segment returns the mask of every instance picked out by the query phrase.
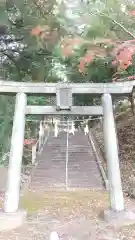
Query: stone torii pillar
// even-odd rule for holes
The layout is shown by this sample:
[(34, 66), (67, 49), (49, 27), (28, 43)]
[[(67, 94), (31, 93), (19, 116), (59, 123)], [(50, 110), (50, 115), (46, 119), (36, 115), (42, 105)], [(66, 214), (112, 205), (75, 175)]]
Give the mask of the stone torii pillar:
[(54, 125), (54, 135), (57, 139), (58, 134), (58, 130), (59, 132), (58, 127), (58, 120), (56, 118)]
[(9, 161), (8, 173), (7, 186), (4, 203), (4, 211), (0, 213), (0, 231), (5, 230), (7, 230), (15, 228), (21, 225), (25, 220), (27, 215), (25, 211), (21, 211), (17, 208), (19, 207), (20, 191), (21, 169), (22, 162), (23, 148), (24, 137), (25, 123), (25, 112), (27, 104), (27, 97), (25, 93), (17, 93), (16, 98), (15, 110), (13, 124), (12, 134), (11, 141), (11, 145)]
[(117, 138), (115, 124), (113, 113), (112, 97), (109, 93), (105, 93), (102, 97), (103, 115), (103, 122), (104, 142), (104, 146), (108, 169), (108, 175), (109, 191), (110, 205), (110, 209), (104, 211), (104, 217), (106, 221), (112, 222), (112, 224), (121, 225), (133, 223), (135, 222), (135, 215), (131, 210), (129, 211), (124, 208), (124, 200), (121, 180), (119, 162), (118, 153), (117, 142)]
[(110, 208), (115, 211), (123, 211), (124, 209), (124, 201), (122, 187), (120, 173), (119, 160), (118, 155), (117, 142), (117, 138), (113, 113), (112, 99), (110, 94), (107, 93), (102, 96), (103, 112), (103, 126), (104, 140), (105, 156), (107, 161), (108, 171), (109, 190), (110, 202)]

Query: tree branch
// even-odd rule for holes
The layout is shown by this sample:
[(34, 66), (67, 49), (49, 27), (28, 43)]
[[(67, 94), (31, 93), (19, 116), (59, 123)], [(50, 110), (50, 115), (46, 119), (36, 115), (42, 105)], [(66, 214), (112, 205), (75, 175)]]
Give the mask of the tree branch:
[(19, 79), (21, 79), (20, 69), (15, 59), (10, 55), (8, 53), (2, 52), (3, 54), (4, 55), (10, 60), (13, 62), (16, 68), (18, 73)]
[(34, 4), (39, 12), (40, 12), (41, 16), (45, 19), (46, 17), (44, 11), (43, 11), (41, 6), (40, 8), (40, 5), (36, 2), (38, 1), (34, 0)]
[(135, 35), (133, 34), (120, 23), (118, 22), (114, 19), (107, 15), (106, 14), (97, 12), (97, 16), (98, 15), (102, 17), (105, 17), (109, 19), (114, 23), (124, 30), (130, 37), (135, 38)]

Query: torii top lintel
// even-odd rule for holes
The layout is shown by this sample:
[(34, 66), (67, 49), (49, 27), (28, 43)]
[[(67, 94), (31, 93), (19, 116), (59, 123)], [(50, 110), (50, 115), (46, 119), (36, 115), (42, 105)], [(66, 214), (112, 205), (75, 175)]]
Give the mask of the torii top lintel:
[(27, 82), (29, 83), (24, 82), (6, 81), (0, 81), (0, 94), (3, 94), (14, 95), (19, 92), (21, 92), (25, 93), (29, 95), (37, 95), (56, 94), (57, 88), (71, 88), (72, 92), (72, 94), (87, 94), (100, 95), (106, 93), (114, 94), (119, 95), (130, 94), (135, 86), (135, 80), (133, 81), (122, 82), (112, 83), (63, 83), (55, 83), (57, 84), (51, 83), (45, 83), (41, 82), (39, 83), (35, 83)]

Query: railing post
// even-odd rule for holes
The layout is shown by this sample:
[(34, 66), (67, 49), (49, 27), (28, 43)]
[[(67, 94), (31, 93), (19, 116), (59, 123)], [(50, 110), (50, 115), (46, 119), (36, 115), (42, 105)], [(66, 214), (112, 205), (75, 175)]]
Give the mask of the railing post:
[(49, 239), (50, 240), (59, 240), (59, 237), (57, 232), (51, 232)]
[(55, 125), (54, 130), (54, 136), (57, 137), (58, 135), (58, 120), (55, 120), (55, 124), (54, 127)]
[(74, 121), (72, 120), (71, 124), (71, 128), (69, 132), (73, 134), (74, 135), (75, 130)]
[(39, 132), (39, 153), (41, 149), (41, 148), (43, 144), (44, 131), (42, 123), (42, 121), (40, 121)]
[(85, 135), (89, 133), (88, 123), (86, 123), (86, 125), (84, 129)]
[(104, 144), (106, 157), (108, 169), (109, 190), (110, 202), (110, 209), (116, 212), (123, 211), (124, 209), (124, 200), (122, 188), (120, 173), (119, 160), (118, 156), (117, 139), (117, 138), (114, 119), (113, 112), (112, 99), (110, 94), (109, 93), (105, 93), (102, 97), (103, 111), (103, 124), (104, 140)]
[(13, 124), (12, 134), (11, 141), (11, 145), (9, 161), (8, 176), (7, 184), (7, 188), (5, 196), (4, 207), (4, 212), (11, 213), (17, 212), (19, 203), (20, 188), (21, 168), (22, 163), (23, 145), (24, 138), (25, 122), (25, 111), (27, 102), (27, 98), (26, 94), (22, 93), (17, 93), (16, 98), (15, 110)]
[(36, 156), (36, 148), (37, 144), (33, 144), (32, 147), (32, 165), (35, 164)]

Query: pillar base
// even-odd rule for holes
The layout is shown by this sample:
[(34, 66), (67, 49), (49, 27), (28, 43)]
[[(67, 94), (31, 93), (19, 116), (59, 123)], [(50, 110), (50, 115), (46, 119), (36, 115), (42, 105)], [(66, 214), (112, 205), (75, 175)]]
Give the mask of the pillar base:
[(27, 212), (23, 210), (19, 211), (18, 211), (14, 213), (6, 213), (2, 211), (0, 211), (0, 231), (9, 231), (19, 227), (26, 221), (27, 216)]
[(108, 210), (103, 211), (101, 215), (102, 215), (104, 220), (111, 225), (118, 227), (125, 226), (123, 225), (128, 225), (135, 224), (135, 212), (126, 210), (118, 212), (116, 212), (112, 210), (108, 209)]

